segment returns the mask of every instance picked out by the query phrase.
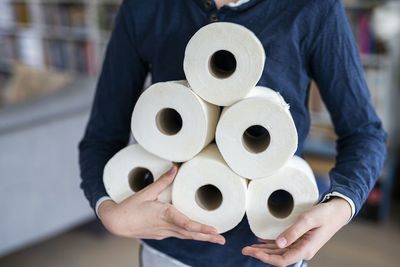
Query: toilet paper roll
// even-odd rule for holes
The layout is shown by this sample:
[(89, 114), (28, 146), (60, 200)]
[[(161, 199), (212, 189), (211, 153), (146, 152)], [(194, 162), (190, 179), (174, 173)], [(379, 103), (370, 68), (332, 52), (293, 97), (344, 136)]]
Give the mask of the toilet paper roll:
[(193, 159), (183, 164), (180, 168), (173, 184), (172, 195), (172, 202), (175, 207), (190, 218), (201, 223), (213, 226), (221, 233), (225, 232), (235, 227), (242, 219), (245, 213), (247, 184), (245, 179), (232, 172), (224, 161), (215, 144), (212, 144), (207, 147)]
[[(117, 153), (109, 160), (105, 166), (103, 174), (103, 180), (106, 191), (113, 200), (118, 203), (139, 191), (157, 179), (172, 167), (172, 162), (160, 158), (146, 151), (139, 144), (134, 144), (124, 148)], [(158, 199), (165, 202), (171, 202), (171, 185), (161, 193)]]
[(237, 101), (245, 97), (248, 93), (258, 82), (262, 74), (265, 61), (265, 55), (263, 47), (261, 43), (254, 33), (242, 26), (237, 24), (226, 22), (207, 24), (196, 32), (189, 41), (186, 47), (183, 66), (186, 77), (193, 90), (201, 97), (207, 101), (216, 105), (225, 106), (231, 105)]
[(297, 144), (298, 140), (296, 127), (289, 111), (289, 106), (284, 100), (280, 94), (270, 89), (263, 87), (255, 87), (246, 98), (229, 107), (224, 108), (217, 126), (216, 133), (216, 142), (220, 150), (223, 157), (229, 166), (238, 174), (249, 179), (253, 179), (262, 178), (272, 174), (281, 168), (294, 154), (297, 148)]
[(138, 143), (148, 151), (158, 156), (171, 161), (178, 162), (183, 162), (189, 160), (202, 150), (202, 149), (214, 139), (215, 129), (219, 116), (219, 108), (204, 101), (189, 88), (186, 81), (173, 81), (169, 82), (163, 82), (154, 84), (143, 92), (136, 104), (133, 112), (131, 126), (133, 134)]
[(264, 239), (276, 239), (278, 235), (289, 227), (294, 224), (299, 215), (312, 207), (317, 201), (319, 196), (317, 187), (314, 176), (310, 167), (304, 160), (295, 155), (281, 170), (273, 175), (266, 178), (254, 180), (250, 181), (248, 188), (248, 199), (246, 212), (250, 227), (253, 233), (257, 236)]

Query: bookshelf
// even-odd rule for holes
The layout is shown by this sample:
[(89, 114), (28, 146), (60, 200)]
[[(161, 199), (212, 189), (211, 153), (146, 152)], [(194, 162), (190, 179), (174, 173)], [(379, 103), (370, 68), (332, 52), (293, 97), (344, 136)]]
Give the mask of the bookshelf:
[[(13, 62), (22, 62), (40, 68), (48, 68), (83, 75), (96, 76), (99, 72), (104, 53), (117, 11), (122, 0), (2, 0), (0, 4), (0, 76), (11, 72)], [(354, 35), (359, 47), (360, 55), (362, 59), (367, 80), (370, 87), (374, 104), (383, 120), (386, 128), (390, 133), (392, 126), (389, 118), (390, 108), (385, 104), (390, 94), (387, 88), (399, 86), (393, 84), (393, 58), (385, 44), (374, 36), (370, 27), (371, 15), (374, 8), (385, 2), (384, 0), (343, 0)], [(313, 118), (319, 123), (329, 123), (329, 116), (325, 110), (321, 112), (312, 112)]]
[(96, 76), (99, 72), (103, 56), (118, 8), (122, 0), (5, 0), (0, 5), (0, 61), (0, 76), (11, 72), (13, 63), (20, 62), (39, 68), (53, 69), (64, 72), (80, 75)]
[[(105, 50), (121, 0), (2, 0), (0, 4), (0, 89), (4, 81), (12, 72), (14, 63), (18, 62), (30, 65), (38, 68), (56, 70), (72, 74), (96, 77), (99, 73)], [(343, 0), (354, 35), (358, 45), (373, 103), (384, 123), (385, 128), (390, 134), (396, 126), (391, 115), (393, 111), (393, 104), (388, 105), (388, 99), (394, 99), (393, 90), (399, 89), (399, 81), (395, 81), (398, 74), (399, 57), (394, 57), (384, 42), (375, 37), (371, 29), (371, 14), (374, 8), (386, 2), (385, 0)], [(331, 127), (329, 115), (317, 95), (311, 91), (310, 108), (313, 123), (320, 127)]]
[[(59, 71), (74, 75), (96, 77), (99, 73), (105, 50), (121, 0), (1, 0), (0, 5), (0, 106), (2, 105), (1, 90), (6, 81), (12, 74), (14, 64), (18, 62), (30, 65), (39, 69), (47, 69)], [(383, 122), (385, 128), (389, 135), (389, 147), (398, 148), (400, 132), (398, 122), (394, 116), (400, 112), (399, 107), (395, 102), (399, 97), (400, 71), (399, 54), (394, 51), (400, 51), (400, 39), (394, 48), (375, 36), (371, 28), (371, 15), (374, 9), (385, 3), (387, 0), (343, 0), (354, 36), (358, 46), (373, 104)], [(329, 115), (319, 95), (317, 85), (311, 84), (309, 104), (312, 124), (310, 134), (305, 145), (305, 155), (319, 176), (327, 176), (328, 172), (334, 163), (335, 151), (335, 136)], [(378, 184), (387, 191), (390, 187), (391, 179), (382, 178)]]

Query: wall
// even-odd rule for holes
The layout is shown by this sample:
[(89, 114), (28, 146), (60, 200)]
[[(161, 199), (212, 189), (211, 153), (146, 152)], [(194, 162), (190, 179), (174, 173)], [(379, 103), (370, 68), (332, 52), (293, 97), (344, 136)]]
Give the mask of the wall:
[(4, 110), (0, 110), (0, 197), (0, 256), (19, 248), (70, 228), (86, 220), (93, 218), (93, 214), (79, 186), (80, 180), (79, 176), (77, 144), (82, 136), (86, 124), (95, 85), (93, 81), (85, 81), (50, 96)]

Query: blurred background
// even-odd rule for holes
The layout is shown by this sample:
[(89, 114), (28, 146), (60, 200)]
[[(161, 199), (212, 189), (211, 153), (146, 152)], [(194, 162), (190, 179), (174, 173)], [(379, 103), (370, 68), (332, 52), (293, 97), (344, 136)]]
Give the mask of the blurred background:
[[(106, 232), (96, 220), (79, 186), (79, 177), (77, 144), (82, 136), (88, 117), (96, 82), (120, 0), (0, 0), (0, 266), (138, 266), (137, 253), (138, 241), (115, 237)], [(382, 174), (359, 215), (343, 229), (314, 257), (308, 266), (400, 266), (400, 188), (399, 177), (400, 107), (400, 1), (370, 0), (343, 0), (363, 64), (373, 103), (389, 135), (388, 144), (388, 155)], [(320, 98), (317, 86), (311, 83), (309, 108), (312, 118), (311, 132), (305, 146), (305, 156), (318, 177), (318, 183), (326, 189), (329, 185), (328, 172), (335, 162), (335, 136), (327, 110)]]

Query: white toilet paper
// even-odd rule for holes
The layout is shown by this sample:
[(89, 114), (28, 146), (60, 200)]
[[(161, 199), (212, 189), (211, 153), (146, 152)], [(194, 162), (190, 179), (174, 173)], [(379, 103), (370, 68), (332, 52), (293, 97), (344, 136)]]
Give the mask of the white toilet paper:
[(226, 22), (207, 24), (195, 33), (188, 43), (186, 48), (183, 66), (186, 77), (193, 90), (201, 97), (207, 101), (216, 105), (225, 106), (231, 105), (246, 96), (250, 90), (254, 87), (261, 77), (265, 61), (265, 55), (263, 47), (261, 43), (253, 32), (242, 26), (237, 24)]
[(255, 87), (247, 97), (231, 106), (224, 108), (217, 126), (216, 133), (216, 142), (223, 157), (229, 166), (238, 174), (249, 179), (253, 179), (265, 177), (274, 173), (286, 163), (294, 154), (297, 148), (297, 144), (298, 140), (296, 127), (289, 111), (289, 106), (278, 93), (270, 89), (263, 87)]
[(133, 112), (131, 128), (134, 136), (138, 143), (148, 151), (158, 156), (171, 161), (177, 162), (181, 162), (189, 160), (202, 150), (214, 137), (215, 129), (219, 116), (219, 108), (206, 102), (196, 95), (188, 86), (187, 81), (173, 81), (154, 84), (144, 91), (137, 102)]
[[(105, 166), (103, 174), (103, 180), (106, 191), (113, 200), (118, 203), (144, 188), (149, 183), (158, 179), (158, 178), (172, 167), (172, 163), (147, 152), (138, 143), (124, 148), (117, 153), (109, 160)], [(158, 200), (166, 202), (171, 202), (171, 186), (170, 186), (160, 194)]]
[(310, 167), (304, 160), (295, 155), (283, 168), (273, 175), (265, 178), (250, 181), (248, 188), (247, 216), (251, 230), (257, 236), (264, 239), (276, 239), (280, 234), (294, 223), (300, 214), (312, 207), (318, 201), (318, 191), (314, 176)]
[(225, 232), (235, 227), (242, 219), (244, 215), (246, 206), (246, 195), (247, 187), (246, 180), (231, 171), (224, 161), (215, 144), (212, 144), (207, 147), (193, 159), (183, 164), (180, 168), (173, 184), (172, 195), (172, 201), (175, 207), (190, 218), (201, 223), (213, 226), (221, 233)]

